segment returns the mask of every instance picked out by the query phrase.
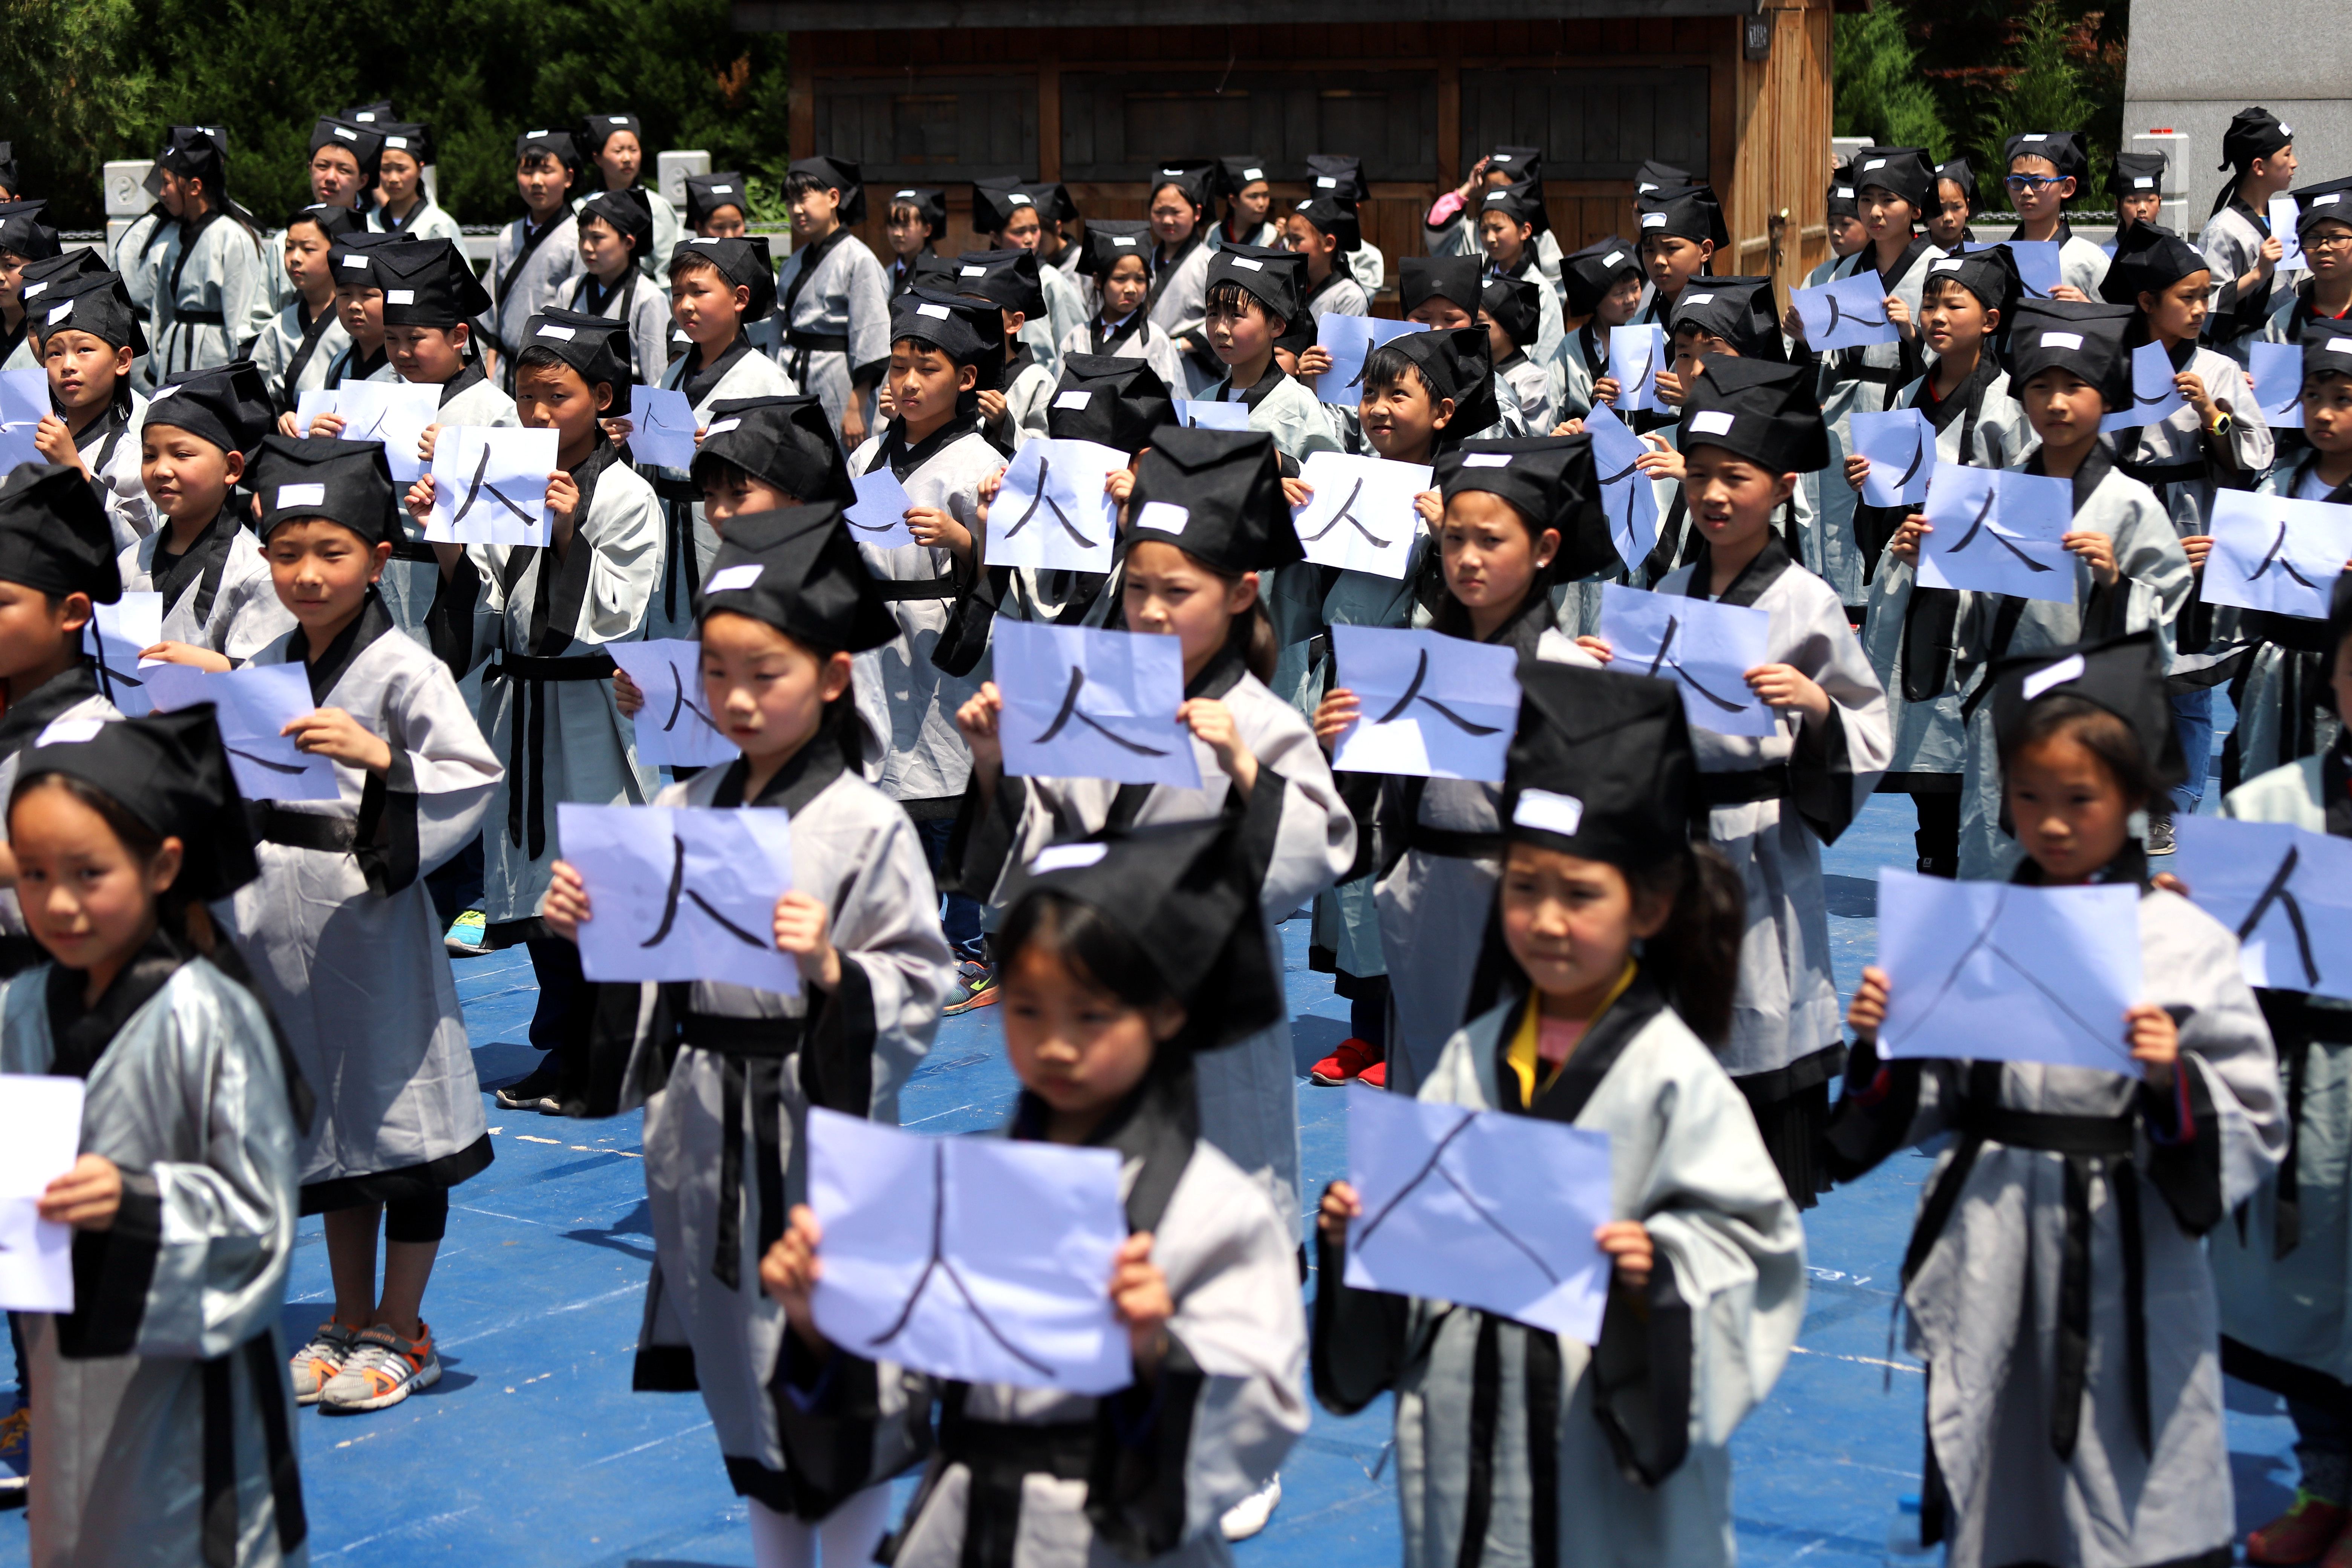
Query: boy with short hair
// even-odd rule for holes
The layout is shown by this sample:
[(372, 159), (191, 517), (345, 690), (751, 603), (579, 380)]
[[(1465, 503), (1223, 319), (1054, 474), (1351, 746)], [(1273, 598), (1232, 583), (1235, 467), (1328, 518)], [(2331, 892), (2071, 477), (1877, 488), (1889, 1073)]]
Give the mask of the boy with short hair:
[(336, 309), (331, 250), (337, 238), (364, 229), (361, 219), (350, 207), (311, 205), (289, 216), (281, 239), (284, 268), (292, 296), (255, 343), (252, 354), (281, 413), (292, 411), (302, 391), (322, 388), (332, 362), (352, 342)]
[(2257, 105), (2238, 111), (2224, 132), (2221, 149), (2224, 167), (2231, 174), (2215, 197), (2212, 211), (2196, 243), (2198, 250), (2209, 259), (2217, 291), (2213, 308), (2239, 334), (2226, 340), (2216, 337), (2215, 345), (2242, 362), (2246, 357), (2242, 336), (2266, 313), (2277, 267), (2284, 255), (2283, 238), (2270, 232), (2267, 213), (2269, 199), (2290, 189), (2297, 168), (2291, 128)]
[(1640, 252), (1653, 289), (1648, 302), (1635, 319), (1636, 323), (1670, 324), (1675, 303), (1693, 279), (1713, 272), (1713, 259), (1728, 247), (1728, 237), (1719, 203), (1711, 188), (1704, 184), (1647, 194), (1637, 200)]
[(73, 468), (92, 483), (105, 507), (118, 553), (154, 529), (154, 514), (141, 477), (140, 433), (148, 405), (132, 386), (132, 365), (146, 345), (120, 274), (101, 270), (43, 290), (34, 325), (49, 384), (52, 408), (37, 427), (35, 443), (44, 460)]
[(647, 280), (641, 265), (646, 248), (657, 241), (652, 202), (645, 192), (632, 188), (600, 192), (587, 199), (574, 213), (583, 272), (568, 289), (567, 308), (623, 322), (630, 353), (625, 367), (633, 381), (654, 384), (668, 363), (669, 302), (663, 289)]
[(1028, 250), (964, 252), (955, 259), (958, 291), (984, 298), (1000, 307), (1006, 356), (999, 388), (977, 393), (982, 433), (1007, 452), (1047, 435), (1047, 408), (1056, 377), (1034, 358), (1019, 335), (1031, 316), (1045, 314), (1045, 305), (1036, 257)]
[[(352, 230), (331, 242), (329, 259), (336, 312), (346, 337), (344, 347), (331, 359), (321, 384), (326, 390), (338, 389), (348, 382), (388, 382), (397, 379), (385, 347), (383, 310), (383, 289), (373, 263), (373, 255), (396, 237)], [(279, 421), (280, 432), (291, 435), (336, 434), (334, 430), (300, 430), (294, 427), (294, 411), (289, 408)]]
[(889, 360), (890, 291), (879, 261), (850, 227), (865, 216), (865, 190), (858, 163), (837, 158), (813, 156), (790, 164), (784, 189), (793, 215), (793, 252), (786, 258), (776, 283), (782, 339), (775, 353), (796, 389), (821, 397), (846, 447), (865, 442), (873, 425), (875, 391)]
[(46, 200), (0, 203), (0, 369), (35, 368), (38, 363), (21, 293), (26, 263), (58, 258), (61, 247), (57, 231), (40, 221)]
[[(1401, 268), (1400, 300), (1406, 319), (1441, 331), (1476, 327), (1476, 314), (1483, 303), (1483, 282), (1479, 262), (1467, 255), (1406, 258)], [(1498, 375), (1486, 375), (1490, 395), (1479, 401), (1486, 410), (1484, 422), (1468, 424), (1459, 415), (1449, 429), (1455, 439), (1519, 436), (1530, 434), (1521, 423), (1516, 396), (1507, 392)], [(1475, 395), (1465, 385), (1455, 389), (1456, 401), (1467, 402)], [(1483, 343), (1483, 329), (1476, 335)]]
[(2086, 300), (2095, 298), (2106, 267), (2106, 257), (2097, 245), (2074, 234), (2064, 216), (2064, 203), (2075, 195), (2088, 172), (2088, 157), (2082, 132), (2029, 132), (2010, 137), (2006, 144), (2006, 188), (2021, 221), (2011, 240), (2059, 243), (2062, 283), (2051, 294), (2053, 299)]
[(1081, 247), (1063, 244), (1056, 219), (1076, 214), (1065, 189), (1057, 184), (1011, 179), (975, 182), (972, 192), (973, 228), (988, 237), (991, 249), (1022, 248), (1036, 253), (1046, 310), (1042, 317), (1032, 317), (1023, 325), (1022, 341), (1051, 374), (1058, 375), (1066, 341), (1086, 327), (1089, 313), (1087, 294), (1076, 275), (1086, 269)]
[(1249, 408), (1250, 427), (1270, 433), (1285, 457), (1297, 463), (1316, 450), (1339, 450), (1342, 446), (1322, 405), (1305, 384), (1288, 375), (1275, 362), (1275, 344), (1304, 313), (1296, 278), (1304, 259), (1287, 253), (1230, 246), (1213, 254), (1207, 270), (1205, 331), (1217, 360), (1226, 368), (1223, 378), (1201, 395), (1203, 401), (1242, 403)]
[(2164, 153), (2135, 153), (2118, 152), (2112, 157), (2106, 181), (2106, 189), (2116, 201), (2117, 222), (2116, 243), (2119, 245), (2126, 232), (2136, 224), (2158, 222), (2161, 211), (2162, 193), (2169, 161)]
[[(570, 132), (540, 129), (520, 135), (516, 144), (516, 184), (527, 214), (508, 225), (499, 235), (488, 274), (492, 308), (485, 321), (486, 345), (508, 362), (525, 346), (522, 331), (533, 316), (561, 302), (569, 285), (583, 270), (575, 219), (569, 201), (581, 160)], [(514, 374), (510, 362), (498, 365), (503, 384), (511, 392)]]
[[(634, 260), (646, 278), (655, 279), (680, 235), (677, 213), (657, 190), (640, 184), (646, 157), (642, 122), (635, 115), (622, 113), (589, 114), (583, 120), (578, 145), (597, 170), (603, 193), (635, 196), (647, 207), (652, 224), (650, 240), (637, 247)], [(641, 381), (654, 374), (650, 366), (640, 369)]]

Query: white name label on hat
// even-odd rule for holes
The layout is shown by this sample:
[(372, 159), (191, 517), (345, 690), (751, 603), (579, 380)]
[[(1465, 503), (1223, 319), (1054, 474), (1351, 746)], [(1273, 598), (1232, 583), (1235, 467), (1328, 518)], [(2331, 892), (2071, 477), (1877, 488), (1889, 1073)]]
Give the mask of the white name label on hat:
[(1471, 453), (1465, 455), (1463, 467), (1467, 468), (1499, 468), (1507, 467), (1511, 460), (1511, 453)]
[(528, 137), (533, 139), (546, 137), (549, 133), (545, 129), (536, 129), (528, 132)]
[(566, 341), (573, 340), (577, 334), (577, 329), (551, 324), (543, 324), (537, 331), (535, 335), (541, 338), (551, 338)]
[(1507, 190), (1498, 189), (1488, 193), (1486, 198), (1487, 205), (1493, 205), (1511, 200), (1511, 193)]
[(2326, 352), (2333, 353), (2352, 353), (2352, 338), (2344, 338), (2339, 337), (2328, 339)]
[(959, 275), (965, 278), (981, 277), (986, 276), (987, 269), (983, 267), (965, 266), (960, 269)]
[(333, 128), (335, 136), (341, 139), (355, 142), (358, 138), (358, 132), (351, 128), (342, 126), (337, 126)]
[(949, 320), (953, 312), (946, 306), (926, 302), (918, 305), (918, 314), (929, 318), (942, 320)]
[(277, 488), (274, 509), (281, 510), (294, 507), (323, 505), (325, 500), (325, 487), (323, 483), (298, 483), (282, 485)]
[(2022, 693), (2025, 700), (2031, 702), (2054, 687), (2081, 678), (2085, 672), (2085, 661), (2082, 655), (2076, 654), (2026, 677), (2022, 684)]
[(1664, 227), (1666, 221), (1666, 215), (1662, 212), (1654, 212), (1643, 215), (1641, 224), (1642, 227)]
[(29, 300), (49, 288), (49, 280), (45, 279), (25, 286), (21, 290), (20, 300)]
[(764, 572), (764, 563), (751, 563), (729, 566), (713, 573), (704, 585), (706, 594), (740, 590), (751, 587)]
[(1938, 258), (1931, 264), (1930, 271), (1957, 271), (1962, 264), (1958, 258)]
[(415, 303), (415, 291), (411, 289), (394, 289), (385, 291), (384, 303), (391, 305), (406, 305)]
[(2314, 207), (2337, 204), (2341, 199), (2341, 193), (2330, 193), (2309, 198)]
[(1584, 807), (1582, 802), (1575, 797), (1544, 790), (1529, 788), (1523, 791), (1514, 805), (1513, 821), (1515, 825), (1571, 837), (1578, 831)]
[(699, 237), (688, 241), (689, 244), (701, 247), (714, 247), (721, 242), (719, 238), (709, 237)]
[(2152, 176), (2135, 176), (2134, 184), (2135, 189), (2149, 189), (2154, 187), (2155, 182)]
[(95, 739), (107, 721), (90, 717), (62, 717), (51, 721), (37, 736), (35, 744), (38, 746), (85, 743)]
[(2292, 138), (2294, 132), (2291, 126), (2282, 123), (2279, 128), (2282, 136)]
[(730, 416), (709, 425), (704, 432), (705, 439), (740, 427), (741, 421), (740, 417)]
[(384, 140), (385, 148), (396, 150), (406, 150), (410, 144), (406, 136), (387, 136)]
[(2079, 351), (2083, 345), (2083, 337), (2080, 333), (2051, 331), (2044, 331), (2040, 336), (2039, 342), (2041, 347), (2075, 350)]
[(1339, 183), (1336, 178), (1329, 176), (1318, 176), (1316, 183), (1318, 189), (1336, 189)]
[(1694, 434), (1706, 435), (1720, 435), (1727, 433), (1732, 427), (1735, 416), (1727, 410), (1707, 410), (1696, 413), (1691, 419), (1691, 428)]
[(172, 396), (177, 395), (182, 389), (179, 385), (169, 385), (157, 388), (150, 396), (150, 404)]
[(1255, 271), (1264, 270), (1264, 263), (1254, 258), (1234, 257), (1230, 258), (1233, 266), (1238, 268)]
[(1493, 164), (1507, 164), (1513, 162), (1516, 155), (1503, 153), (1497, 153), (1490, 156), (1489, 162)]
[(1110, 240), (1114, 247), (1133, 247), (1137, 243), (1135, 236), (1113, 236)]
[(629, 117), (618, 115), (606, 117), (608, 123), (616, 126), (626, 126), (629, 122)]
[(1024, 193), (1011, 193), (1006, 199), (1013, 205), (1035, 205), (1032, 197)]
[(74, 300), (68, 300), (49, 310), (47, 317), (47, 324), (54, 325), (68, 318), (72, 314)]
[(341, 265), (347, 268), (365, 268), (369, 261), (364, 255), (348, 254), (341, 259)]
[(2026, 133), (2021, 136), (2020, 140), (2028, 142), (2039, 142), (2046, 140), (2046, 133)]
[(1056, 409), (1070, 410), (1083, 409), (1090, 407), (1092, 394), (1085, 390), (1074, 389), (1059, 393), (1055, 397), (1052, 406)]
[(1181, 535), (1189, 522), (1189, 510), (1181, 506), (1163, 501), (1146, 502), (1134, 526), (1173, 535)]
[(911, 188), (898, 190), (894, 195), (898, 199), (914, 200), (918, 198), (918, 192)]
[(1040, 852), (1031, 864), (1030, 869), (1034, 875), (1042, 875), (1059, 870), (1083, 868), (1097, 864), (1107, 856), (1108, 846), (1098, 842), (1052, 846)]
[(1680, 302), (1685, 306), (1695, 306), (1712, 302), (1715, 297), (1712, 293), (1689, 295)]
[(1839, 187), (1834, 189), (1832, 194), (1836, 198), (1845, 200), (1854, 200), (1854, 193), (1853, 189), (1848, 187)]
[(714, 184), (708, 187), (709, 194), (715, 195), (734, 195), (734, 187), (730, 184)]
[(1887, 163), (1885, 159), (1881, 158), (1868, 161), (1863, 165), (1865, 172), (1875, 170), (1884, 166)]
[(1622, 251), (1612, 251), (1601, 258), (1602, 266), (1612, 267), (1618, 264), (1623, 258), (1625, 254)]

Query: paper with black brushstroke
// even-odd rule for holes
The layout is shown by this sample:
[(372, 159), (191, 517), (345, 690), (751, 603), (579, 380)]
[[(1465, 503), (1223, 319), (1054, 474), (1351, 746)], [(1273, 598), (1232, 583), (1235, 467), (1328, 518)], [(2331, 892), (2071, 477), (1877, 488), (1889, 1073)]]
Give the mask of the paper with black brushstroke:
[(2176, 373), (2168, 350), (2161, 342), (2148, 342), (2133, 350), (2131, 356), (2131, 402), (2127, 407), (2104, 416), (2099, 426), (2103, 434), (2159, 424), (2189, 406), (2175, 384)]
[(1871, 461), (1862, 492), (1864, 503), (1875, 507), (1916, 506), (1925, 501), (1937, 460), (1936, 431), (1926, 415), (1914, 407), (1877, 413), (1857, 411), (1850, 416), (1852, 431), (1851, 451)]
[(2304, 992), (2352, 1002), (2352, 841), (2286, 824), (2182, 816), (2175, 823), (2177, 853), (2168, 868), (2188, 888), (2190, 900), (2237, 934), (2242, 975), (2252, 987)]
[(633, 429), (626, 445), (632, 460), (639, 464), (689, 471), (698, 450), (695, 437), (697, 423), (691, 405), (682, 390), (637, 384), (632, 386), (629, 416)]
[(1856, 274), (1819, 287), (1794, 289), (1790, 297), (1804, 325), (1804, 347), (1814, 353), (1895, 342), (1901, 336), (1885, 306), (1887, 292), (1876, 270), (1865, 267)]
[(1349, 1225), (1345, 1280), (1349, 1287), (1465, 1304), (1588, 1344), (1598, 1342), (1612, 1267), (1593, 1236), (1614, 1216), (1609, 1134), (1547, 1120), (1423, 1102), (1364, 1088), (1348, 1092), (1349, 1178), (1362, 1205), (1362, 1215)]
[(2125, 1013), (2143, 994), (2138, 910), (2141, 890), (2136, 884), (2038, 888), (2005, 882), (1958, 881), (1882, 866), (1877, 887), (1878, 964), (1889, 976), (1888, 1008), (1877, 1044), (1882, 1058), (1994, 1060), (2087, 1068), (2139, 1077), (2140, 1066), (2130, 1057)]
[(1307, 457), (1300, 477), (1313, 492), (1305, 505), (1294, 510), (1292, 524), (1308, 562), (1401, 580), (1408, 574), (1414, 542), (1425, 527), (1414, 506), (1415, 497), (1432, 488), (1432, 467), (1320, 450)]
[(1175, 717), (1184, 699), (1181, 641), (1177, 637), (998, 619), (992, 647), (994, 681), (1004, 701), (997, 724), (1007, 773), (1018, 776), (1098, 778), (1122, 784), (1160, 784), (1181, 789), (1200, 789), (1202, 781), (1191, 731)]
[(1336, 684), (1356, 693), (1361, 715), (1338, 740), (1332, 761), (1335, 770), (1501, 783), (1507, 750), (1516, 729), (1520, 694), (1515, 650), (1426, 631), (1336, 625), (1332, 628)]
[(39, 421), (51, 412), (51, 395), (46, 371), (37, 367), (0, 371), (0, 477), (22, 464), (45, 462), (35, 443)]
[(1918, 580), (1922, 586), (1971, 590), (2055, 603), (2072, 603), (2078, 586), (2074, 557), (2061, 542), (2073, 522), (2072, 482), (2010, 470), (1990, 470), (1937, 462), (1923, 512), (1931, 526), (1919, 542)]
[(823, 1229), (820, 1277), (811, 1301), (817, 1326), (833, 1344), (857, 1356), (893, 1363), (946, 1379), (1102, 1395), (1129, 1386), (1134, 1375), (1129, 1335), (1112, 1308), (1108, 1288), (1116, 1254), (1129, 1234), (1119, 1191), (1120, 1158), (1115, 1151), (979, 1137), (930, 1137), (821, 1109), (808, 1111), (808, 1202)]
[(2352, 557), (2352, 505), (2225, 489), (2217, 492), (2210, 526), (2213, 544), (2203, 572), (2203, 597), (2207, 604), (2227, 605), (2317, 620), (2326, 619), (2335, 584)]
[(299, 752), (292, 738), (280, 733), (286, 724), (319, 710), (310, 691), (307, 668), (299, 664), (247, 665), (226, 672), (210, 672), (182, 665), (155, 664), (141, 671), (154, 710), (170, 711), (201, 702), (214, 703), (217, 723), (240, 792), (247, 799), (279, 801), (339, 801), (341, 796), (332, 761), (321, 753)]
[(1650, 449), (1608, 405), (1597, 405), (1584, 416), (1584, 428), (1590, 439), (1612, 545), (1629, 571), (1641, 568), (1655, 546), (1660, 523), (1654, 482), (1637, 467), (1638, 459)]
[(2298, 343), (2255, 342), (2249, 344), (2249, 375), (2263, 420), (2273, 429), (2305, 427), (2302, 396), (2304, 348)]
[(604, 647), (644, 695), (645, 704), (634, 721), (638, 761), (648, 765), (699, 768), (732, 763), (740, 750), (724, 732), (708, 705), (702, 680), (700, 644), (689, 638), (615, 641)]
[(1765, 610), (1605, 584), (1598, 634), (1612, 649), (1608, 669), (1673, 680), (1681, 689), (1685, 716), (1691, 726), (1726, 735), (1764, 738), (1782, 732), (1778, 712), (1757, 697), (1744, 679), (1747, 671), (1769, 662), (1770, 615)]
[(844, 510), (844, 521), (857, 542), (885, 551), (918, 543), (905, 521), (905, 514), (914, 507), (914, 500), (887, 464), (867, 474), (853, 477), (855, 501)]
[(1005, 470), (1001, 487), (989, 508), (984, 559), (989, 566), (1108, 573), (1112, 567), (1116, 543), (1118, 503), (1106, 490), (1107, 476), (1128, 468), (1129, 455), (1110, 447), (1076, 439), (1038, 439), (1024, 444)]
[(1617, 326), (1608, 330), (1607, 376), (1617, 381), (1618, 391), (1612, 405), (1621, 414), (1661, 408), (1656, 379), (1670, 359), (1663, 328), (1655, 324)]
[(140, 653), (162, 641), (163, 595), (159, 592), (125, 590), (116, 604), (93, 605), (93, 617), (85, 631), (84, 647), (97, 662), (101, 693), (125, 716), (142, 716), (153, 710), (153, 701), (145, 686), (148, 674), (160, 665), (141, 665)]
[(1318, 327), (1318, 344), (1330, 355), (1333, 367), (1315, 377), (1315, 391), (1319, 401), (1331, 405), (1356, 408), (1360, 404), (1362, 366), (1370, 351), (1403, 336), (1429, 330), (1423, 323), (1335, 313), (1325, 314)]
[(438, 431), (433, 465), (434, 498), (425, 533), (430, 542), (511, 546), (547, 546), (551, 522), (545, 504), (550, 478), (558, 470), (559, 435), (552, 427), (537, 429), (451, 426)]
[(789, 814), (780, 809), (595, 805), (565, 801), (557, 806), (560, 857), (579, 870), (593, 916), (580, 926), (578, 943), (584, 975), (593, 982), (715, 982), (796, 995), (802, 986), (797, 961), (775, 947), (774, 906), (793, 886)]

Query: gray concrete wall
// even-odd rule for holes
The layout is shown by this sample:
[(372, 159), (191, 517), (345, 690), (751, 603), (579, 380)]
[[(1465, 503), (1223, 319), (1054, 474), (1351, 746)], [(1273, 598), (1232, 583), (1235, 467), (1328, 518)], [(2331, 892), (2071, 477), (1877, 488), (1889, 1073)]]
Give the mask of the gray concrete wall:
[(2193, 163), (2184, 179), (2194, 224), (2200, 225), (2224, 177), (2218, 170), (2222, 133), (2237, 110), (2255, 103), (2266, 108), (2294, 129), (2300, 184), (2352, 174), (2352, 30), (2346, 29), (2341, 0), (2131, 0), (2124, 131), (2127, 134), (2168, 127), (2189, 134)]

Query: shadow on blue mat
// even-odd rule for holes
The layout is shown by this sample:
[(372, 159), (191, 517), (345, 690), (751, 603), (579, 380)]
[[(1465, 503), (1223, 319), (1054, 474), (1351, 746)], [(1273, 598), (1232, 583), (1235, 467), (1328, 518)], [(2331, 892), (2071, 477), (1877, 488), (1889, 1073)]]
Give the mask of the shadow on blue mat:
[(1291, 1020), (1295, 1071), (1303, 1077), (1319, 1061), (1332, 1053), (1351, 1034), (1347, 1021), (1308, 1014), (1295, 1016)]
[(1822, 878), (1827, 911), (1833, 916), (1854, 918), (1874, 918), (1877, 884), (1874, 879), (1843, 875), (1826, 875)]
[(480, 1086), (485, 1091), (505, 1087), (524, 1078), (540, 1064), (543, 1053), (525, 1041), (499, 1040), (475, 1047), (472, 1052), (476, 1073)]

